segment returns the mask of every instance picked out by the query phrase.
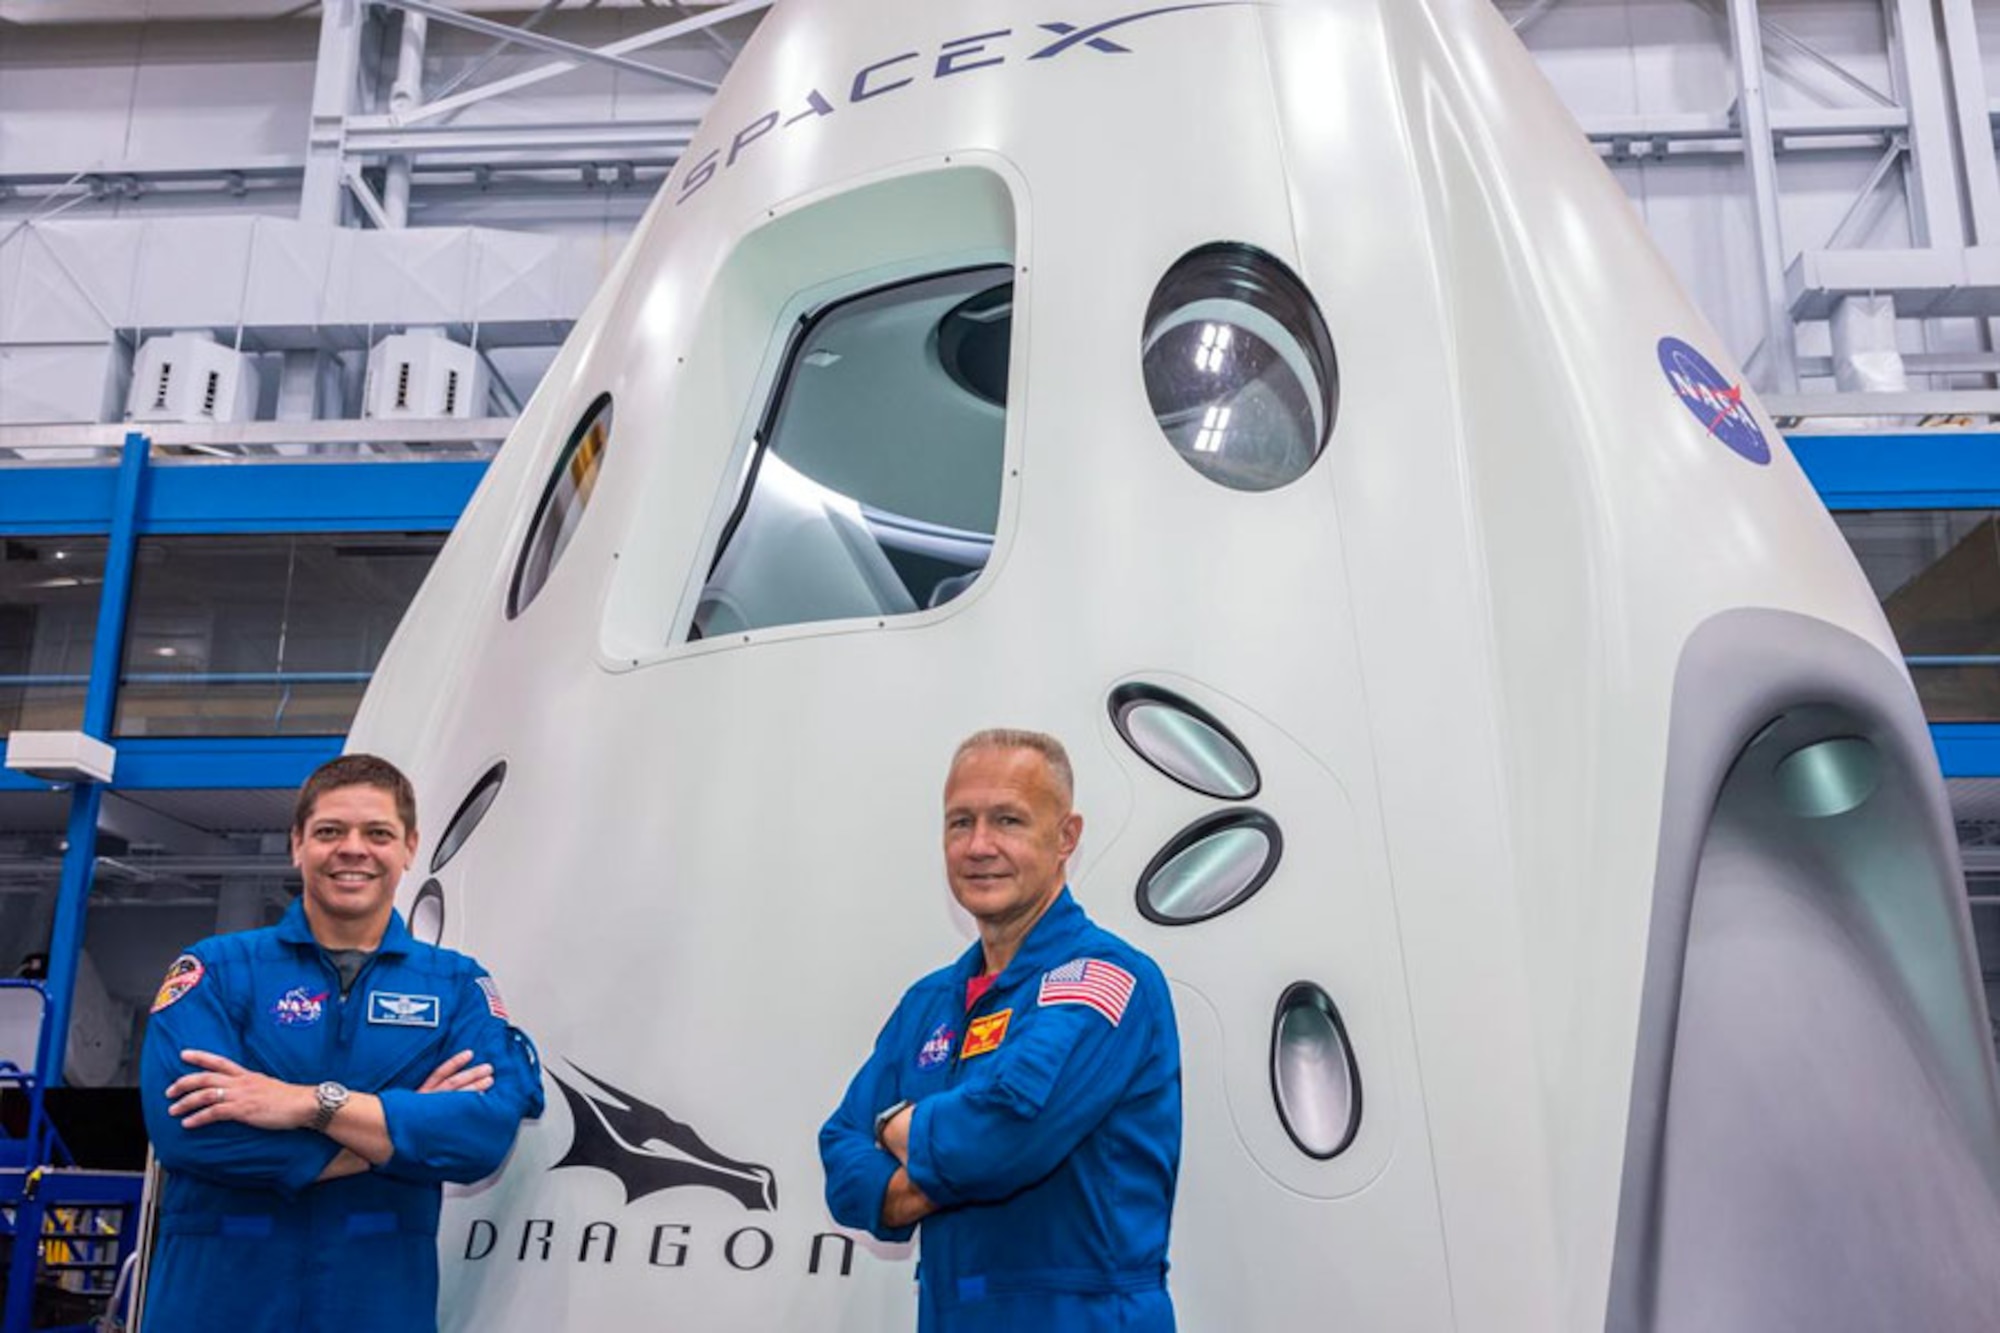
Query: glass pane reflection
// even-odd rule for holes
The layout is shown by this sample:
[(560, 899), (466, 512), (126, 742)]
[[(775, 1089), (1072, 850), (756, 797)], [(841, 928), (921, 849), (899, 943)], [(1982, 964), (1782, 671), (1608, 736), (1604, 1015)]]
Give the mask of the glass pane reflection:
[(15, 730), (72, 730), (81, 726), (95, 637), (98, 601), (102, 586), (107, 540), (101, 537), (10, 537), (0, 540), (0, 736)]
[(525, 542), (509, 595), (508, 617), (517, 616), (535, 599), (572, 538), (591, 499), (609, 439), (612, 415), (611, 398), (601, 394), (582, 417), (557, 462)]
[(372, 672), (445, 539), (441, 532), (144, 537), (138, 544), (114, 732), (119, 736), (226, 736), (337, 735), (347, 732)]
[(1006, 410), (1004, 401), (1012, 311), (1012, 268), (998, 265), (942, 274), (863, 293), (816, 312), (794, 340), (770, 417), (695, 611), (689, 639), (818, 621), (911, 614), (953, 601), (976, 580), (990, 556), (1000, 503)]
[(1234, 490), (1262, 491), (1285, 485), (1307, 472), (1325, 445), (1337, 410), (1338, 374), (1330, 335), (1312, 297), (1292, 273), (1271, 256), (1241, 244), (1215, 244), (1195, 250), (1175, 264), (1157, 288), (1148, 309), (1142, 343), (1142, 365), (1148, 397), (1159, 424), (1180, 456), (1204, 476)]
[(1884, 510), (1838, 512), (1834, 516), (1877, 594), (1906, 657), (1927, 716), (1938, 722), (2000, 720), (2000, 524), (1992, 510)]

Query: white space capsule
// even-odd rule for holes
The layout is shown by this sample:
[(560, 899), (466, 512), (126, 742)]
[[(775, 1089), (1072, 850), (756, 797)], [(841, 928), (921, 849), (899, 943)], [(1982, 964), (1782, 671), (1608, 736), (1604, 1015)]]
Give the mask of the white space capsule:
[(1793, 458), (1488, 0), (784, 0), (739, 59), (703, 129), (523, 416), (385, 658), (352, 739), (410, 764), (429, 817), (429, 881), (404, 892), (418, 929), (487, 961), (545, 1055), (552, 1101), (497, 1180), (448, 1201), (441, 1238), (447, 1327), (881, 1330), (911, 1326), (913, 1254), (832, 1232), (813, 1135), (903, 987), (972, 938), (941, 877), (937, 796), (953, 742), (988, 724), (1051, 729), (1073, 747), (1088, 831), (1072, 878), (1090, 912), (1152, 953), (1171, 977), (1184, 1047), (1186, 1132), (1170, 1281), (1186, 1329), (1705, 1330), (1983, 1329), (2000, 1306), (2000, 1115), (1949, 822), (1922, 720), (1877, 604)]

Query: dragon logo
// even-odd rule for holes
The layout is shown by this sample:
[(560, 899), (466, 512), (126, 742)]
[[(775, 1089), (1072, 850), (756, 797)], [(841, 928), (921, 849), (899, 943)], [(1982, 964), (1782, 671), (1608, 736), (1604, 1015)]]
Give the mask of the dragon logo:
[(686, 1186), (710, 1187), (729, 1194), (751, 1211), (772, 1211), (777, 1205), (777, 1185), (771, 1168), (727, 1158), (710, 1147), (695, 1130), (660, 1110), (572, 1065), (573, 1069), (589, 1087), (576, 1087), (549, 1071), (570, 1107), (574, 1128), (570, 1150), (551, 1168), (592, 1167), (612, 1173), (624, 1187), (627, 1204), (659, 1191)]

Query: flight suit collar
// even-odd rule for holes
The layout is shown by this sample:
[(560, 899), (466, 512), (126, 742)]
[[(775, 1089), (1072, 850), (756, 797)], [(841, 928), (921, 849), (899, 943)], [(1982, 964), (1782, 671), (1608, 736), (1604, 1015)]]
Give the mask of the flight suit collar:
[[(1074, 939), (1090, 922), (1066, 883), (1053, 902), (1031, 929), (1013, 958), (997, 977), (992, 988), (994, 992), (1006, 990), (1027, 976), (1046, 971), (1072, 959)], [(959, 960), (960, 982), (969, 980), (985, 971), (983, 945), (976, 940)]]
[[(312, 933), (303, 908), (303, 898), (294, 899), (275, 929), (277, 938), (286, 943), (308, 948), (317, 949), (321, 947)], [(399, 912), (393, 908), (383, 937), (375, 953), (377, 957), (393, 957), (409, 954), (413, 940)]]

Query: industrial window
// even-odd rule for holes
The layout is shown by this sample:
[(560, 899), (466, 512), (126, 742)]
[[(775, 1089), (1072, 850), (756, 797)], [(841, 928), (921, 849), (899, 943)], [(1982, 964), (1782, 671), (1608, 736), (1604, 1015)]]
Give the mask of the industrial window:
[(539, 503), (510, 588), (507, 612), (509, 619), (517, 616), (534, 600), (575, 533), (592, 496), (608, 443), (612, 418), (612, 401), (607, 393), (598, 397), (584, 414), (567, 441)]
[(1216, 244), (1199, 248), (1179, 260), (1161, 281), (1148, 308), (1141, 348), (1144, 383), (1155, 417), (1177, 454), (1204, 476), (1233, 490), (1262, 491), (1285, 485), (1305, 473), (1321, 453), (1332, 428), (1338, 405), (1338, 375), (1331, 338), (1315, 303), (1300, 281), (1274, 258), (1243, 244)]
[(347, 732), (374, 668), (444, 541), (441, 533), (304, 533), (287, 535), (145, 536), (138, 542), (114, 729), (118, 737), (341, 735)]
[(2000, 721), (2000, 513), (1990, 510), (1897, 510), (1837, 512), (1834, 516), (1880, 600), (1905, 656), (1926, 715), (1933, 722)]
[(1012, 268), (993, 264), (900, 283), (835, 302), (806, 316), (793, 337), (734, 509), (726, 524), (690, 625), (690, 640), (802, 623), (906, 615), (942, 605), (965, 593), (989, 559), (1000, 503), (1012, 293)]
[(0, 737), (13, 730), (67, 730), (80, 728), (94, 649), (97, 609), (104, 575), (107, 541), (100, 537), (22, 537), (0, 539)]

